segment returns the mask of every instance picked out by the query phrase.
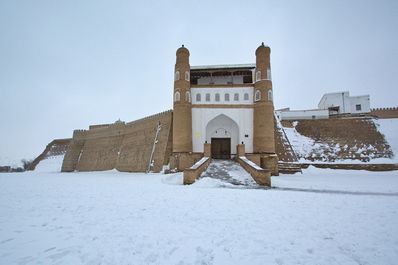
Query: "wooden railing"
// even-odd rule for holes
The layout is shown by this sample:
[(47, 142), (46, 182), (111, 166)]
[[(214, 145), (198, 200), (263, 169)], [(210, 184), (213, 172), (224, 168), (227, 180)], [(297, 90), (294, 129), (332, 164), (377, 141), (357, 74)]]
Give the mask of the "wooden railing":
[(183, 181), (184, 185), (186, 185), (194, 183), (196, 179), (200, 176), (203, 171), (205, 171), (210, 163), (211, 159), (210, 157), (203, 157), (202, 159), (197, 162), (191, 167), (184, 170), (183, 175)]

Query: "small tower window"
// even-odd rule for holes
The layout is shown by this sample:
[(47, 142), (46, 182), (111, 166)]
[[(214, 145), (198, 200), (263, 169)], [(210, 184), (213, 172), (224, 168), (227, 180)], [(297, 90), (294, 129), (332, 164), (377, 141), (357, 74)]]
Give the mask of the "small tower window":
[(186, 71), (185, 74), (185, 79), (186, 81), (190, 81), (190, 75), (189, 71)]
[(244, 93), (244, 100), (247, 101), (249, 100), (249, 94), (248, 93)]
[(239, 95), (240, 94), (236, 93), (234, 95), (234, 101), (239, 101)]
[(185, 97), (186, 102), (191, 102), (191, 98), (190, 93), (188, 90), (186, 93), (186, 99)]
[(206, 102), (210, 102), (210, 93), (206, 93), (206, 99), (205, 97)]
[(271, 80), (271, 69), (267, 69), (267, 80)]
[(268, 93), (268, 100), (271, 101), (273, 100), (272, 90), (269, 90)]
[(260, 81), (261, 79), (261, 71), (257, 71), (256, 74), (256, 81)]
[(180, 101), (180, 93), (178, 90), (176, 93), (175, 91), (174, 98), (175, 103), (176, 102)]
[(255, 101), (257, 101), (261, 100), (261, 92), (258, 90), (256, 90), (255, 95)]
[(175, 78), (174, 76), (175, 80), (176, 81), (180, 79), (180, 72), (178, 71), (175, 72)]
[(230, 94), (228, 93), (227, 92), (224, 96), (224, 100), (229, 102), (230, 100)]
[(215, 101), (219, 102), (220, 100), (220, 95), (221, 94), (217, 93), (215, 95)]
[(198, 93), (196, 95), (196, 100), (197, 102), (201, 102), (201, 95), (202, 94)]

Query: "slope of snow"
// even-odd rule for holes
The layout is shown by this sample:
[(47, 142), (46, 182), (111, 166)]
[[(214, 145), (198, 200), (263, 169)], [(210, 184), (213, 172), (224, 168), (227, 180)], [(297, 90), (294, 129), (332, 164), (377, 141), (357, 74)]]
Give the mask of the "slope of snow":
[[(67, 173), (47, 173), (31, 172), (0, 175), (0, 264), (214, 264), (395, 264), (398, 259), (398, 195), (387, 196), (302, 192), (280, 190), (210, 188), (199, 185), (183, 186), (181, 172), (173, 175), (109, 172)], [(398, 192), (398, 177), (394, 171), (385, 174), (364, 172), (328, 171), (309, 169), (302, 175), (276, 177), (272, 179), (277, 186), (298, 187), (305, 181), (305, 187), (329, 188), (338, 189), (346, 187), (353, 191), (364, 190)]]
[(398, 118), (396, 119), (380, 119), (374, 122), (377, 124), (377, 125), (380, 132), (384, 135), (394, 154), (394, 156), (393, 161), (397, 163), (398, 163)]

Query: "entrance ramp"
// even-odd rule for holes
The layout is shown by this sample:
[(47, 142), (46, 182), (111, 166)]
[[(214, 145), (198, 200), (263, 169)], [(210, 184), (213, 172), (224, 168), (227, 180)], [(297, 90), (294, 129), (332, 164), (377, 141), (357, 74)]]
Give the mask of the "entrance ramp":
[(229, 183), (234, 185), (249, 186), (258, 186), (250, 174), (238, 163), (232, 160), (213, 159), (208, 167), (206, 171), (203, 172), (199, 178), (200, 179), (208, 177), (220, 180), (224, 182)]

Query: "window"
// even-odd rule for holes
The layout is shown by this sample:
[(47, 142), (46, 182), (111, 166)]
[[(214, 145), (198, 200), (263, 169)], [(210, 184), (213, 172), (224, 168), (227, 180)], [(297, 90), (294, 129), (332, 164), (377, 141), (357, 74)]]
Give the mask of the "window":
[(180, 92), (176, 91), (178, 92), (175, 92), (174, 96), (174, 100), (175, 102), (180, 101)]
[(210, 93), (206, 93), (206, 98), (205, 99), (208, 103), (210, 100)]
[(230, 100), (230, 96), (227, 92), (224, 96), (224, 100), (229, 102)]
[(177, 71), (175, 73), (175, 81), (179, 80), (180, 78), (180, 73), (181, 72)]
[(356, 107), (356, 111), (361, 111), (361, 104), (357, 104)]
[(268, 100), (271, 101), (273, 100), (272, 91), (273, 90), (269, 90), (268, 93)]
[(256, 90), (255, 95), (255, 101), (257, 101), (261, 100), (261, 92), (258, 90)]
[(240, 94), (236, 93), (234, 95), (234, 101), (239, 101), (239, 95)]
[(190, 81), (190, 74), (187, 70), (185, 73), (185, 79), (186, 81)]
[(261, 71), (257, 71), (256, 74), (256, 81), (260, 81), (261, 79)]
[(186, 93), (186, 97), (185, 98), (186, 102), (191, 102), (190, 92), (188, 90)]
[(219, 102), (220, 100), (220, 95), (221, 94), (217, 93), (215, 95), (215, 101)]
[(244, 94), (244, 99), (245, 101), (249, 100), (249, 94), (247, 93)]
[(267, 69), (267, 80), (271, 80), (271, 70), (269, 69)]
[(196, 101), (199, 102), (201, 101), (201, 94), (199, 93), (197, 94), (196, 95)]

